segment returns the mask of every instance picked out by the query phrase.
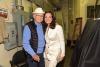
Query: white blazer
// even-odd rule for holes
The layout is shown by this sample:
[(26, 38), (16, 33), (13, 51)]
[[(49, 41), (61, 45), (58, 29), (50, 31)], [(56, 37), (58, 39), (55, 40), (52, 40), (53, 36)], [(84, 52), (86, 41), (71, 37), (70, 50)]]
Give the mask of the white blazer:
[(44, 54), (44, 58), (47, 58), (49, 60), (55, 60), (53, 59), (57, 60), (57, 58), (61, 50), (61, 54), (65, 56), (65, 47), (64, 36), (62, 27), (59, 25), (57, 23), (55, 29), (47, 28), (45, 36), (46, 42), (46, 46)]

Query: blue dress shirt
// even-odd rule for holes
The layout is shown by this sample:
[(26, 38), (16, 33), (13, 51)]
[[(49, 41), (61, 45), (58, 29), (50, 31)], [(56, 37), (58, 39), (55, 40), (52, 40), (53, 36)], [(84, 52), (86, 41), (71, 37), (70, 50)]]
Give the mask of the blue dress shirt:
[[(36, 54), (32, 48), (31, 48), (29, 40), (30, 40), (31, 36), (31, 32), (27, 24), (24, 28), (23, 33), (23, 46), (26, 52), (27, 52), (32, 56)], [(40, 23), (35, 23), (37, 27), (36, 28), (38, 36), (38, 44), (37, 53), (43, 53), (45, 43), (45, 39), (43, 31), (42, 24)]]

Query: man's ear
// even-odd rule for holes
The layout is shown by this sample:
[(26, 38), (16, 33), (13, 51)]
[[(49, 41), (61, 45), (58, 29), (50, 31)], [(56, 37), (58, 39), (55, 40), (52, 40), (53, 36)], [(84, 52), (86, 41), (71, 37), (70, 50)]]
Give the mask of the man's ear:
[(35, 14), (33, 14), (33, 18), (35, 18)]
[(33, 14), (33, 18), (35, 18), (35, 16), (37, 15)]

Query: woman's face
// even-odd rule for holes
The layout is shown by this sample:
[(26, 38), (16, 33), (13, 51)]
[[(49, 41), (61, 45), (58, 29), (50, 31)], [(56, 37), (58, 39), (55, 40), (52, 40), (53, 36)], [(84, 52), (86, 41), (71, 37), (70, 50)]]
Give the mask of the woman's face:
[(52, 17), (51, 13), (46, 13), (45, 16), (44, 21), (48, 24), (50, 24), (51, 23), (53, 18)]

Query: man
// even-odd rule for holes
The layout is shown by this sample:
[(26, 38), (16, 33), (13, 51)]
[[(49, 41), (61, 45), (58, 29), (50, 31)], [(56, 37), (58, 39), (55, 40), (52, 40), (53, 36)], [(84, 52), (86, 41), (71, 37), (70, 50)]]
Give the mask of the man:
[(45, 28), (41, 22), (43, 21), (44, 10), (43, 12), (42, 8), (39, 7), (38, 9), (37, 7), (33, 13), (33, 21), (28, 22), (25, 26), (24, 28), (23, 35), (23, 47), (27, 54), (26, 53), (27, 57), (27, 60), (29, 67), (45, 67), (43, 55), (45, 43), (45, 35), (44, 37)]

